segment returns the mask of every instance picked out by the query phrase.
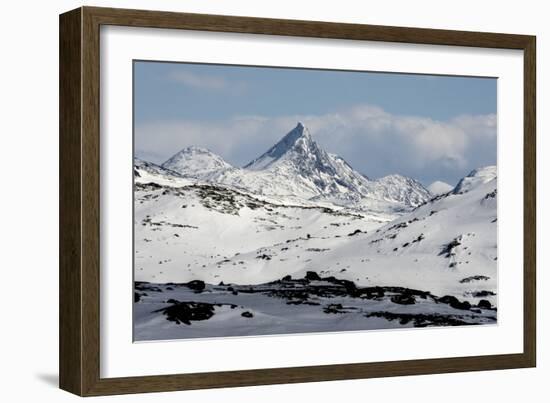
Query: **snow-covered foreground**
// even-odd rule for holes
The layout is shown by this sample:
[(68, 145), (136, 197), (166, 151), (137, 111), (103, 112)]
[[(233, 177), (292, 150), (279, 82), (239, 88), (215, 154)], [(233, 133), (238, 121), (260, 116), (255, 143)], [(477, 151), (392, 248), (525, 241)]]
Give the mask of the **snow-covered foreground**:
[[(271, 177), (283, 169), (286, 182), (284, 189), (309, 187), (310, 197), (283, 195), (272, 192), (258, 192), (235, 185), (242, 182), (219, 183), (210, 179), (238, 175), (238, 171), (196, 149), (190, 150), (201, 162), (193, 165), (187, 154), (172, 158), (169, 169), (137, 160), (135, 166), (135, 278), (136, 282), (135, 333), (137, 340), (390, 328), (398, 326), (439, 326), (492, 323), (496, 321), (497, 291), (497, 212), (496, 167), (488, 167), (472, 172), (450, 191), (430, 198), (416, 188), (418, 183), (399, 176), (386, 177), (383, 181), (364, 180), (342, 160), (343, 170), (335, 183), (327, 173), (336, 168), (332, 165), (336, 158), (318, 149), (309, 136), (298, 136), (294, 131), (280, 143), (251, 164), (244, 177), (266, 173)], [(207, 174), (185, 176), (179, 168), (198, 166)], [(308, 168), (296, 175), (292, 170), (309, 157)], [(332, 292), (344, 284), (345, 292)], [(364, 290), (384, 290), (374, 294)], [(205, 288), (198, 291), (196, 282)], [(295, 295), (302, 295), (296, 304)]]
[(134, 337), (136, 341), (207, 337), (219, 337), (316, 332), (436, 326), (460, 326), (496, 323), (496, 309), (486, 302), (475, 306), (448, 296), (439, 298), (427, 292), (397, 287), (357, 287), (351, 282), (342, 281), (333, 277), (319, 278), (311, 272), (306, 278), (294, 279), (287, 277), (281, 280), (256, 286), (220, 285), (209, 285), (196, 281), (186, 284), (164, 284), (136, 283), (134, 318), (135, 324)]

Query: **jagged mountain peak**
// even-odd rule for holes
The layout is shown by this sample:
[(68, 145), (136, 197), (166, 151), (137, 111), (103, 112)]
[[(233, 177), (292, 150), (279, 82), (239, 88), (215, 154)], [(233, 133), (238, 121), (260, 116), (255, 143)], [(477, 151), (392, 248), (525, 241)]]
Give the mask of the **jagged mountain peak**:
[(244, 166), (245, 169), (254, 170), (261, 170), (269, 168), (272, 165), (290, 152), (293, 152), (301, 155), (318, 153), (319, 148), (313, 139), (309, 130), (300, 122), (298, 122), (295, 128), (289, 132), (278, 142), (262, 155)]
[(244, 171), (260, 175), (269, 176), (269, 184), (261, 190), (266, 192), (275, 183), (279, 183), (285, 188), (295, 188), (300, 196), (306, 198), (338, 195), (347, 201), (351, 196), (356, 199), (358, 195), (367, 192), (367, 179), (357, 172), (342, 158), (333, 154), (329, 154), (318, 145), (307, 128), (299, 121), (296, 126), (266, 152), (244, 167)]
[(297, 122), (297, 125), (281, 139), (278, 143), (273, 146), (270, 150), (275, 149), (279, 149), (282, 151), (287, 150), (291, 148), (299, 142), (314, 142), (314, 141), (308, 128), (301, 122)]

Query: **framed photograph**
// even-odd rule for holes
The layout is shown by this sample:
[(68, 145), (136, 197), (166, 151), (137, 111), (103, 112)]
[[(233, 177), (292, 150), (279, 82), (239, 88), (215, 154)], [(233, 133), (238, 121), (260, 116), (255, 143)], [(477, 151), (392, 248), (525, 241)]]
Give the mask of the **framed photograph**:
[(60, 15), (60, 387), (83, 396), (532, 367), (536, 364), (535, 287), (536, 201), (535, 120), (535, 36), (84, 7)]

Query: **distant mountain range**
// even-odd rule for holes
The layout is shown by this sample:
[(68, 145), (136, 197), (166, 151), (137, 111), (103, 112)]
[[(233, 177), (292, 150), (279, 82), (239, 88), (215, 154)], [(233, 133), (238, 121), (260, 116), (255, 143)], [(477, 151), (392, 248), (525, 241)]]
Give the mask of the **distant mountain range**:
[(230, 186), (259, 195), (324, 202), (341, 206), (357, 208), (364, 210), (389, 211), (409, 210), (425, 202), (433, 197), (432, 193), (416, 180), (396, 174), (373, 180), (358, 172), (340, 156), (326, 152), (315, 141), (308, 130), (301, 122), (277, 143), (264, 153), (241, 168), (232, 166), (221, 157), (207, 149), (193, 146), (185, 148), (177, 153), (162, 164), (161, 168), (178, 173), (181, 177)]

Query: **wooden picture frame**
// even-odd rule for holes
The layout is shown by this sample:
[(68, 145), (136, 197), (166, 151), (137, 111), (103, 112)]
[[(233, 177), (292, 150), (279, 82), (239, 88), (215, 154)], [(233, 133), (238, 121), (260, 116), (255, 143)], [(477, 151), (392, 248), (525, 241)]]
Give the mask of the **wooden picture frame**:
[[(534, 36), (319, 22), (134, 10), (83, 7), (60, 15), (60, 304), (60, 388), (81, 396), (103, 395), (320, 381), (532, 367), (536, 366), (536, 149), (535, 145), (536, 81), (536, 48)], [(102, 25), (160, 28), (342, 39), (523, 50), (524, 54), (524, 246), (524, 300), (523, 353), (497, 355), (333, 365), (116, 378), (100, 378), (99, 246), (101, 237), (99, 207), (100, 203), (99, 140), (100, 87), (99, 80), (100, 29)]]

